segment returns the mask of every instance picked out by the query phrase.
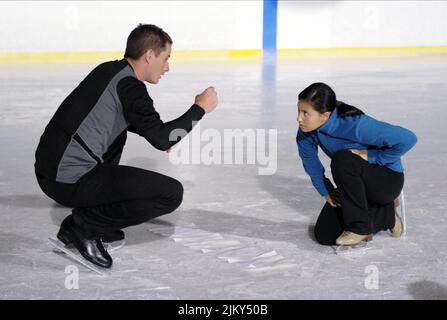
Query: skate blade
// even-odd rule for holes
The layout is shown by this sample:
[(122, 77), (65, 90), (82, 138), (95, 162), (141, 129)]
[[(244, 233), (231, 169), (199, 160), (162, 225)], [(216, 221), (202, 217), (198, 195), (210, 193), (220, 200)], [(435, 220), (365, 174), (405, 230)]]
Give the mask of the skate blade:
[(122, 241), (117, 241), (110, 243), (103, 243), (105, 248), (109, 253), (112, 252), (116, 251), (122, 248), (125, 244), (125, 240), (120, 240)]
[[(124, 247), (125, 243), (124, 239), (120, 241), (116, 241), (111, 243), (103, 243), (105, 250), (109, 252), (109, 253), (112, 252), (116, 251)], [(58, 241), (58, 242), (60, 246), (64, 246), (65, 249), (73, 250), (75, 247), (71, 244), (65, 245), (61, 242), (59, 240), (53, 239), (54, 241)], [(65, 254), (65, 251), (63, 251), (58, 247), (54, 247), (53, 250), (53, 252), (60, 254)]]
[(49, 242), (57, 251), (62, 252), (71, 258), (90, 270), (95, 272), (100, 275), (104, 277), (105, 273), (91, 263), (84, 259), (82, 256), (75, 253), (69, 249), (65, 247), (65, 245), (60, 241), (56, 239), (52, 238), (48, 238)]
[(402, 222), (402, 228), (403, 228), (401, 236), (402, 237), (406, 235), (407, 228), (406, 223), (406, 217), (405, 202), (404, 193), (403, 190), (397, 199), (397, 204), (395, 201), (395, 210), (397, 214), (400, 218)]
[(48, 238), (54, 241), (58, 242), (58, 247), (54, 246), (52, 250), (54, 253), (61, 254), (66, 254), (64, 253), (66, 252), (59, 248), (63, 246), (64, 246), (64, 248), (69, 250), (74, 249), (74, 246), (72, 244), (66, 245), (65, 245), (60, 241), (54, 238)]
[(368, 242), (364, 241), (354, 246), (349, 246), (339, 245), (341, 246), (336, 245), (332, 246), (333, 249), (335, 254), (340, 255), (338, 254), (343, 254), (355, 252), (359, 250), (360, 249), (366, 249), (368, 246)]

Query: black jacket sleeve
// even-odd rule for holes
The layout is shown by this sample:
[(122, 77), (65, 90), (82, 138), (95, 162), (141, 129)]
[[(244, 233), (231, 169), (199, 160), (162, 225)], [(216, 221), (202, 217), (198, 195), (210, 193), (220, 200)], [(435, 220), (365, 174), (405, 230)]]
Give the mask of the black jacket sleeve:
[(121, 80), (117, 85), (117, 92), (123, 108), (124, 117), (129, 125), (129, 130), (142, 136), (156, 148), (163, 151), (167, 150), (192, 130), (194, 124), (202, 118), (205, 113), (203, 109), (194, 103), (183, 115), (176, 119), (165, 123), (160, 118), (160, 114), (154, 109), (153, 101), (150, 97), (143, 82), (132, 77), (128, 77)]

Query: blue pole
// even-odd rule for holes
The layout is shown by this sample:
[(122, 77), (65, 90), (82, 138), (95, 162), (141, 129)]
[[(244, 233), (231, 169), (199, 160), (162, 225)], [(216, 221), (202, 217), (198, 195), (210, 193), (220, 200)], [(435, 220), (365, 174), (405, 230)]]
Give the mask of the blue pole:
[(278, 0), (264, 0), (263, 3), (263, 51), (276, 51), (277, 33), (277, 14)]
[(277, 53), (277, 16), (278, 0), (263, 0), (263, 53), (262, 76), (262, 83), (264, 88), (263, 93), (263, 105), (269, 109), (276, 108), (276, 85)]

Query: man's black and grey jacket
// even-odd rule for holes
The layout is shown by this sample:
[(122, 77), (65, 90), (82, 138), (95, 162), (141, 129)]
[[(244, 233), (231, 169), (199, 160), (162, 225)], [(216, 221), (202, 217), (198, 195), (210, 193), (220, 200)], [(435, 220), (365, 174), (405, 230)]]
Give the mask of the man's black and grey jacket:
[(127, 59), (105, 62), (95, 68), (62, 103), (45, 129), (36, 151), (35, 169), (37, 174), (53, 181), (64, 183), (75, 183), (85, 174), (99, 164), (117, 158), (123, 150), (127, 136), (127, 130), (136, 133), (143, 137), (159, 150), (166, 150), (179, 141), (180, 137), (176, 140), (170, 141), (170, 133), (177, 128), (189, 133), (195, 123), (201, 119), (205, 113), (203, 109), (195, 104), (188, 109), (186, 113), (174, 120), (164, 123), (156, 110), (143, 82), (139, 81)]

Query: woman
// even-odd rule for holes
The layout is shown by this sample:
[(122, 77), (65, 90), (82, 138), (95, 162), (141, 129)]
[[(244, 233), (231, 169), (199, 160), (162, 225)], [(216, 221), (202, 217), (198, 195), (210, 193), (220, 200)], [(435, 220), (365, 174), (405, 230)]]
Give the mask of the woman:
[[(364, 114), (361, 110), (336, 100), (336, 93), (325, 83), (313, 83), (299, 94), (298, 109), (298, 117), (299, 129), (297, 135), (298, 150), (306, 172), (310, 176), (314, 186), (327, 202), (323, 208), (317, 221), (314, 232), (318, 243), (325, 245), (355, 245), (363, 241), (371, 240), (374, 233), (389, 229), (393, 237), (400, 237), (403, 231), (403, 225), (400, 218), (395, 212), (394, 201), (401, 193), (404, 183), (404, 176), (401, 157), (413, 147), (417, 141), (415, 134), (404, 128), (376, 120)], [(318, 145), (331, 159), (331, 171), (337, 190), (324, 175), (324, 168), (318, 157)]]

